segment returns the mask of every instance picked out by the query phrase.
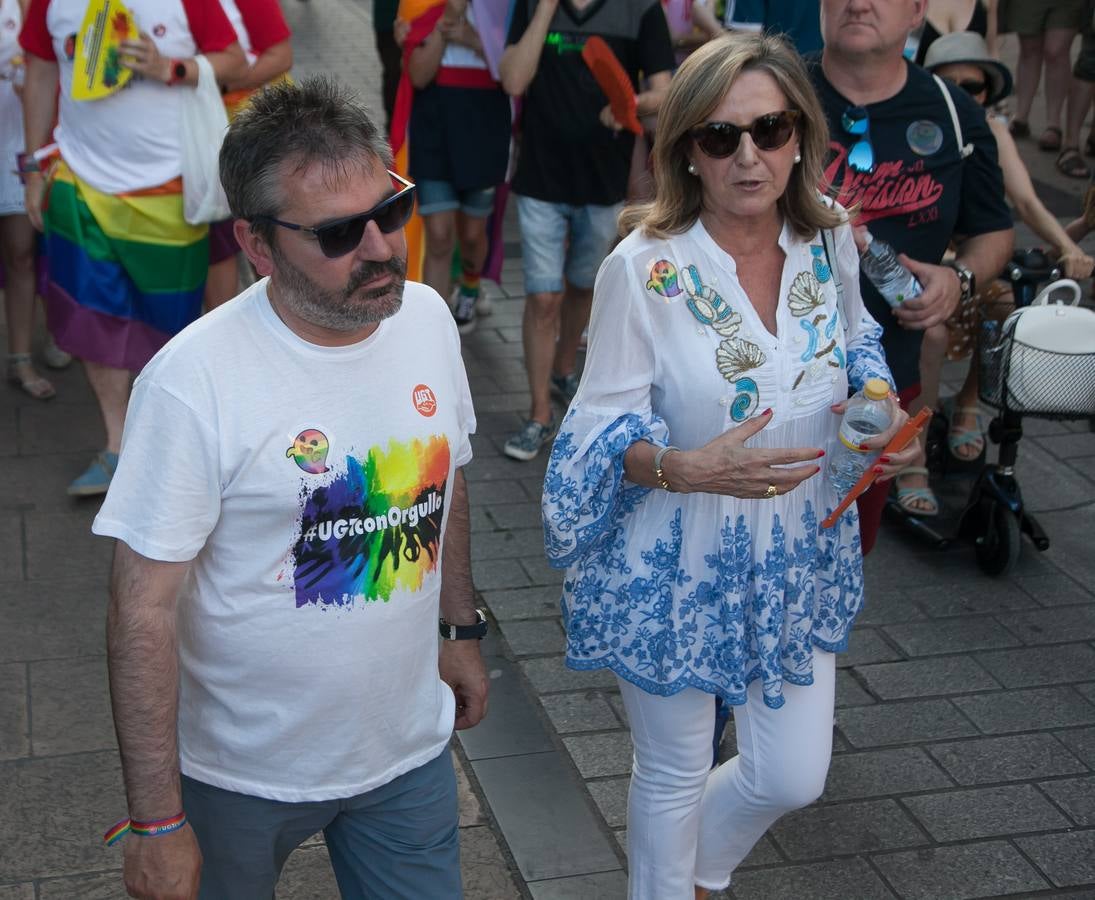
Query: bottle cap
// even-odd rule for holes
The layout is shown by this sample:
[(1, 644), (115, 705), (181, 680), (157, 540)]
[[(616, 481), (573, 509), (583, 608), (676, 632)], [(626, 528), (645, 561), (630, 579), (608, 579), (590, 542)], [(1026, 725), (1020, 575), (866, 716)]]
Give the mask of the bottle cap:
[(890, 394), (890, 386), (884, 379), (878, 378), (872, 378), (867, 381), (864, 387), (864, 395), (869, 399), (873, 401), (877, 401), (885, 399)]

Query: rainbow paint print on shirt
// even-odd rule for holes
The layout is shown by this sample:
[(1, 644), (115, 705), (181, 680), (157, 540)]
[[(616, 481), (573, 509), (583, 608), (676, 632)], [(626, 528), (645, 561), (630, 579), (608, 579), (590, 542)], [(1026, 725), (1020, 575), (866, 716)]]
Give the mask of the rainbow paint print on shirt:
[(300, 531), (292, 559), (296, 606), (350, 606), (357, 600), (387, 602), (396, 590), (415, 591), (421, 588), (427, 575), (438, 567), (450, 455), (449, 444), (443, 436), (434, 436), (427, 439), (388, 443), (386, 447), (374, 447), (361, 459), (347, 455), (345, 471), (315, 488), (306, 480), (302, 495)]

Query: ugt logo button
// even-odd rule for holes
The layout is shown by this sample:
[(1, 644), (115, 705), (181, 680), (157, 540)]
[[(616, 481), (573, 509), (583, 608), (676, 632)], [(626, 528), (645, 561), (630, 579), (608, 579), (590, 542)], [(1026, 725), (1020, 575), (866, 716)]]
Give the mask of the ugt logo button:
[(437, 401), (434, 393), (430, 387), (424, 384), (419, 384), (414, 387), (412, 394), (412, 402), (416, 410), (425, 417), (430, 417), (434, 415), (437, 408)]

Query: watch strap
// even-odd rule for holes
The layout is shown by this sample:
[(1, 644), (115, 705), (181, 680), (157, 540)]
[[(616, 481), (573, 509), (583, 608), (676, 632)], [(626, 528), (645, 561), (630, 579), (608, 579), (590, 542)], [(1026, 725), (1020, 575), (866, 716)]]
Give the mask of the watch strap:
[(486, 635), (488, 626), (485, 614), (482, 609), (476, 609), (477, 620), (476, 624), (463, 626), (449, 623), (442, 618), (439, 619), (439, 632), (441, 637), (446, 640), (462, 640), (483, 639)]
[(655, 476), (659, 486), (666, 491), (673, 491), (672, 485), (668, 481), (663, 470), (662, 463), (665, 455), (670, 451), (680, 451), (677, 446), (669, 445), (658, 450), (654, 458), (653, 465)]

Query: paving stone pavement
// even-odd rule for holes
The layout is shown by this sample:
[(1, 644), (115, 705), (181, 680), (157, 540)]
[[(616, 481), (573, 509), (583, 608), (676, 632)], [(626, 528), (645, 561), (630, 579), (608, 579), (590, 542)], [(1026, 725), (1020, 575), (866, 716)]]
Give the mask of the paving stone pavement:
[[(868, 601), (839, 669), (835, 754), (824, 796), (817, 804), (781, 819), (758, 845), (718, 900), (1022, 897), (1095, 897), (1095, 554), (1095, 436), (1078, 424), (1028, 421), (1018, 471), (1029, 507), (1040, 512), (1054, 545), (1043, 555), (1026, 546), (1017, 569), (1005, 580), (979, 575), (968, 547), (936, 552), (891, 525), (867, 563)], [(460, 778), (463, 867), (469, 900), (614, 900), (625, 896), (626, 796), (631, 753), (625, 718), (611, 675), (565, 670), (558, 604), (560, 573), (545, 565), (539, 538), (539, 499), (545, 459), (521, 465), (501, 457), (501, 446), (528, 404), (520, 348), (521, 260), (509, 256), (491, 314), (465, 342), (465, 357), (479, 416), (470, 479), (475, 580), (498, 628), (484, 645), (492, 684), (491, 716), (453, 744)], [(96, 504), (70, 502), (64, 491), (103, 437), (83, 375), (75, 368), (55, 377), (60, 397), (49, 405), (35, 404), (7, 388), (0, 396), (0, 426), (9, 437), (0, 449), (0, 661), (0, 900), (112, 900), (121, 895), (118, 852), (101, 847), (101, 829), (119, 815), (124, 803), (106, 690), (102, 632), (110, 547), (88, 533)], [(284, 0), (295, 35), (296, 72), (334, 71), (376, 108), (379, 68), (372, 47), (368, 0)], [(291, 856), (277, 896), (325, 900), (338, 897), (322, 842), (314, 839)], [(1079, 210), (1078, 188), (1053, 172), (1052, 160), (1024, 146), (1039, 187), (1062, 217)], [(732, 723), (721, 753), (733, 754)], [(945, 377), (952, 388), (960, 372), (950, 367)], [(506, 247), (519, 246), (510, 222)]]

